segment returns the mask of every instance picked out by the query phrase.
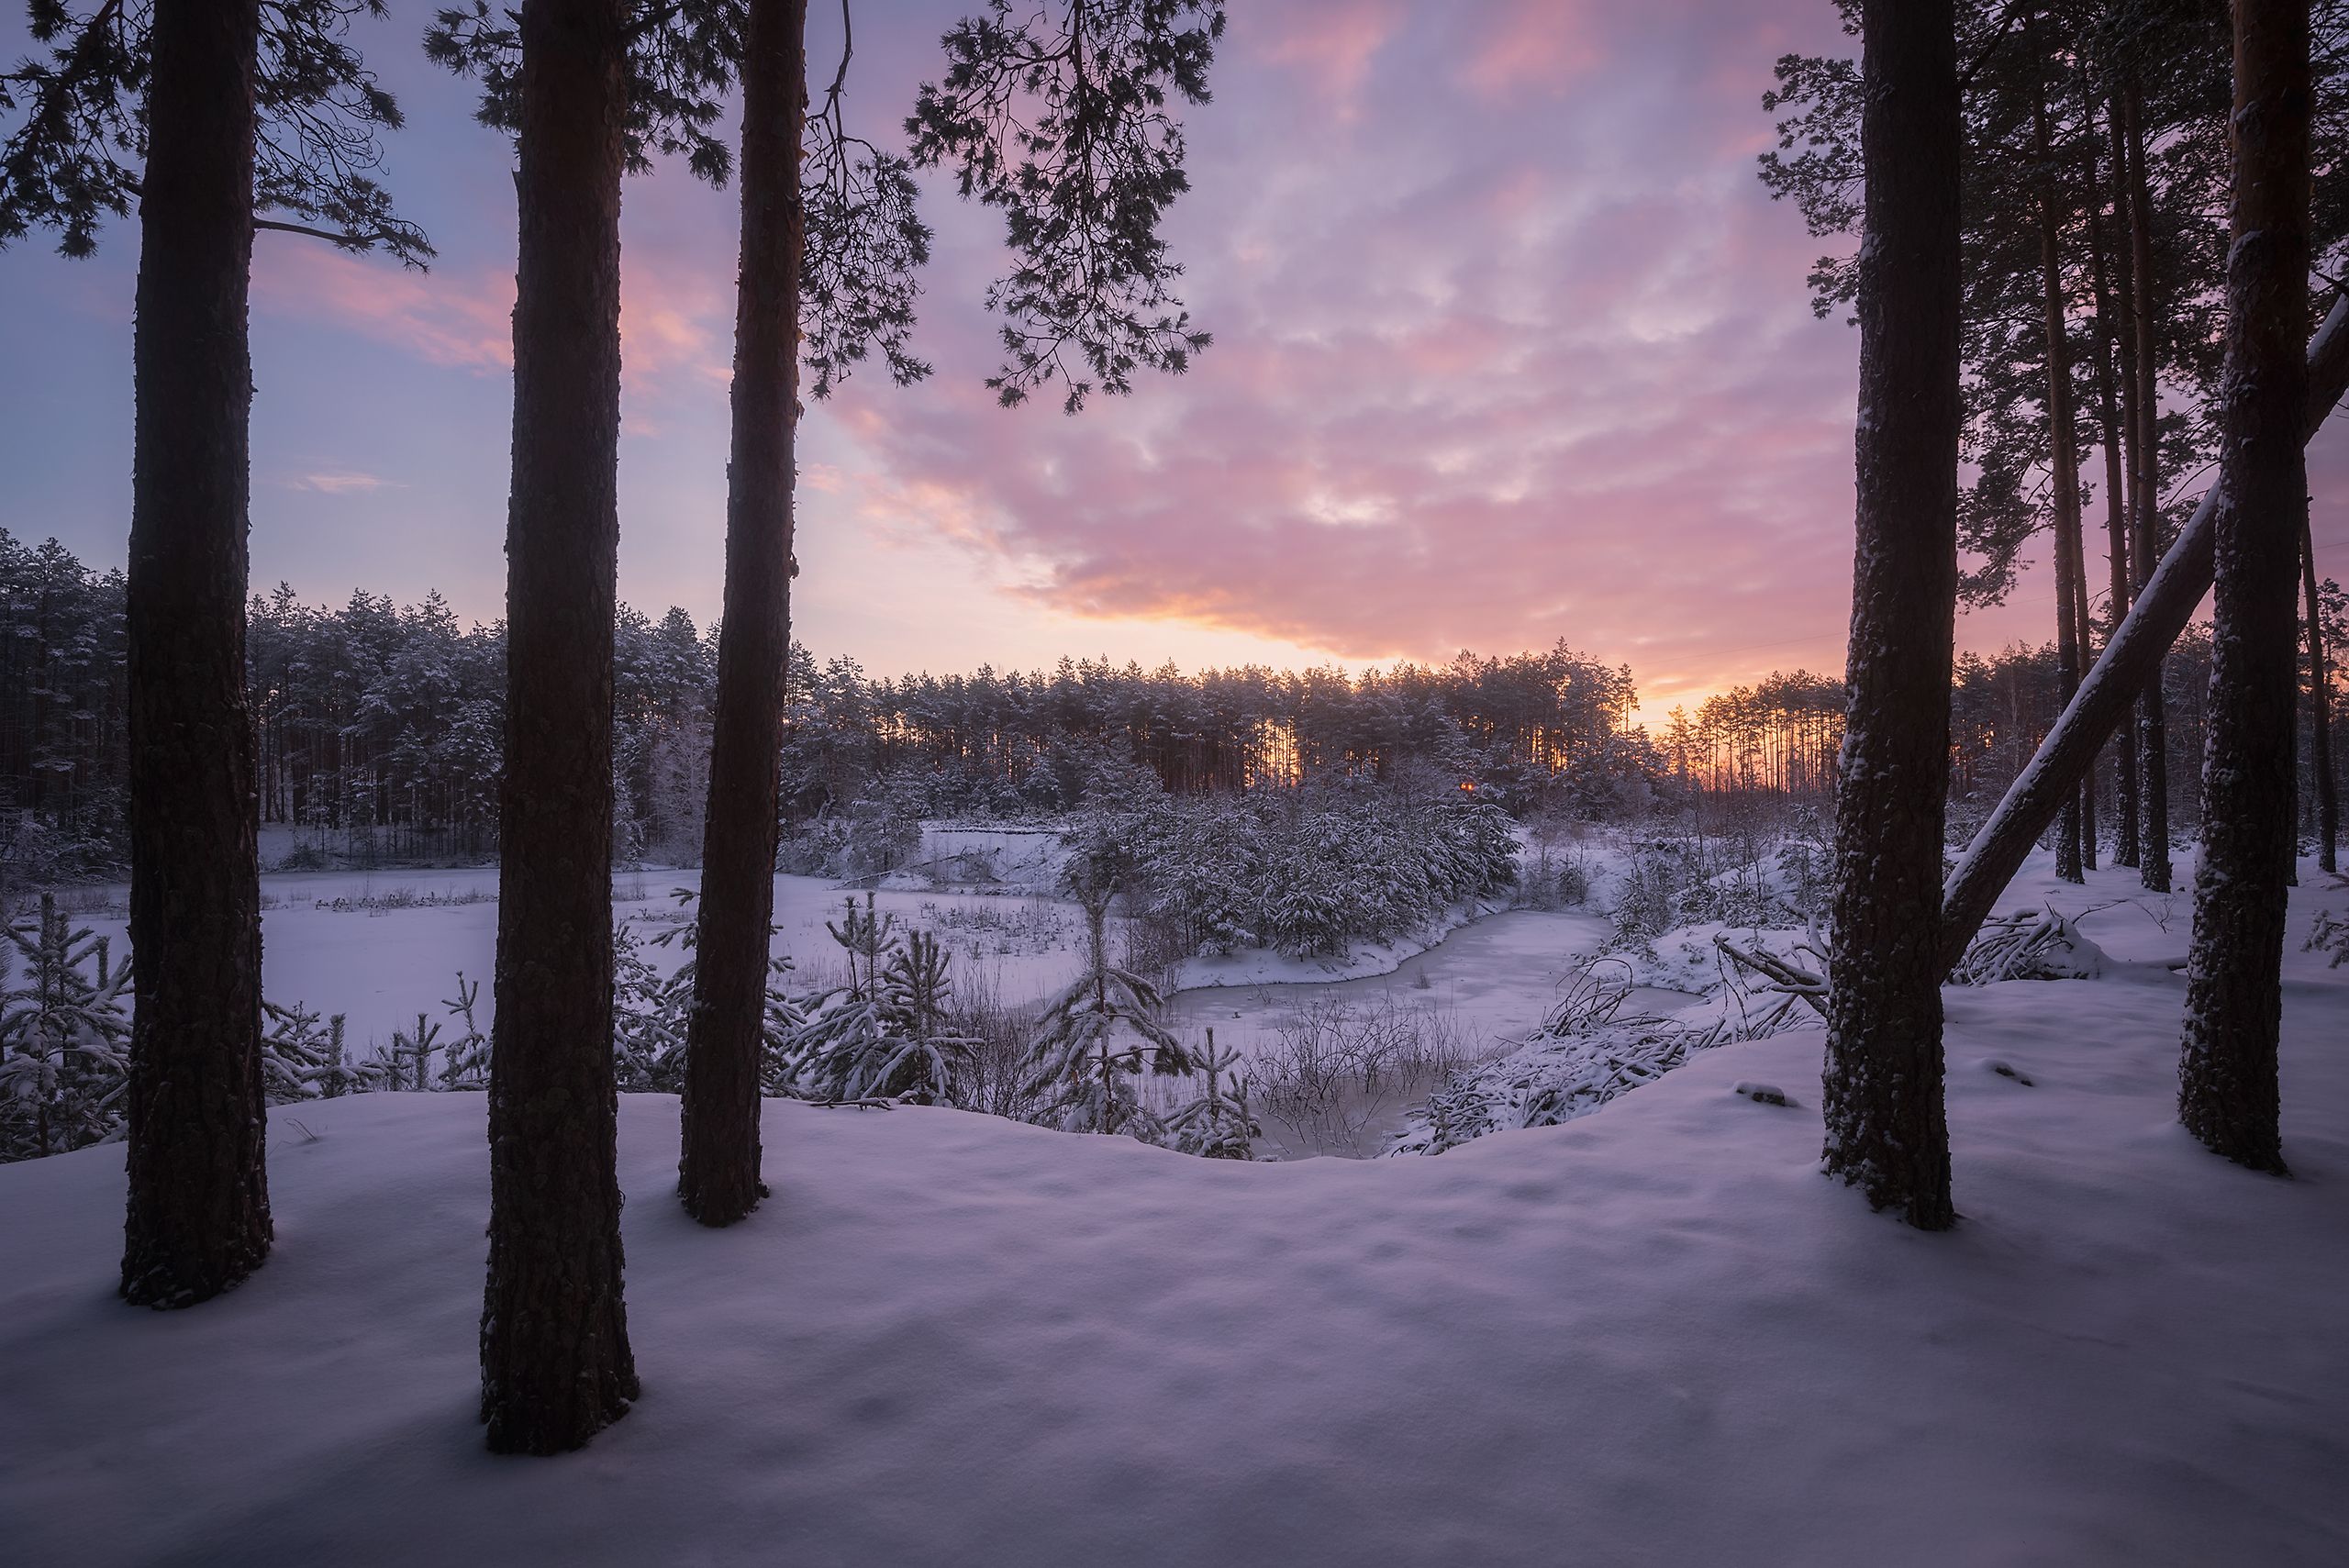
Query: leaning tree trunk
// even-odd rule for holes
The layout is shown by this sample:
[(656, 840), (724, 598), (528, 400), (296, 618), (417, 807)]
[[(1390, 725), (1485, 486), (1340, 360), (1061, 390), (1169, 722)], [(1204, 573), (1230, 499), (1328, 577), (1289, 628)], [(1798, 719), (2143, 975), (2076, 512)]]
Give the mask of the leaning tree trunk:
[(2319, 581), (2313, 555), (2312, 533), (2304, 518), (2301, 543), (2310, 688), (2310, 724), (2317, 849), (2320, 868), (2330, 874), (2337, 872), (2338, 820), (2337, 786), (2330, 741), (2331, 677), (2323, 634)]
[[(2122, 120), (2128, 187), (2136, 417), (2132, 560), (2142, 573), (2160, 558), (2157, 355), (2151, 231), (2151, 201), (2140, 105), (2133, 84), (2124, 93)], [(2148, 890), (2168, 893), (2173, 883), (2169, 840), (2166, 733), (2164, 684), (2158, 673), (2139, 695), (2137, 748), (2143, 819), (2140, 829), (2141, 882)], [(2143, 595), (2147, 579), (2141, 574), (2134, 586)]]
[(2277, 1074), (2281, 959), (2296, 840), (2294, 786), (2300, 539), (2307, 521), (2307, 472), (2300, 430), (2309, 379), (2299, 340), (2308, 307), (2310, 205), (2310, 18), (2306, 0), (2234, 0), (2232, 242), (2228, 255), (2226, 351), (2221, 392), (2221, 485), (2231, 497), (2216, 532), (2214, 614), (2201, 826), (2178, 1100), (2181, 1121), (2210, 1150), (2254, 1169), (2283, 1173)]
[(256, 0), (156, 0), (134, 347), (134, 475), (127, 598), (131, 888), (128, 927), (138, 981), (127, 1104), (128, 1196), (120, 1293), (134, 1304), (187, 1306), (233, 1286), (264, 1262), (272, 1240), (261, 1057), (261, 950), (252, 741), (244, 677), (250, 379), (247, 307), (252, 228), (258, 18)]
[(493, 1451), (546, 1453), (576, 1448), (625, 1412), (639, 1389), (624, 1316), (611, 1036), (613, 965), (610, 901), (613, 686), (619, 367), (619, 204), (626, 103), (626, 0), (526, 0), (522, 18), (512, 495), (509, 502), (508, 692), (501, 794), (501, 875), (489, 1115), (492, 1190), (488, 1271), (482, 1330), (483, 1415)]
[(1861, 341), (1854, 589), (1848, 663), (1848, 709), (1836, 806), (1836, 865), (1827, 1063), (1823, 1078), (1826, 1171), (1863, 1188), (1872, 1207), (1898, 1207), (1911, 1225), (1933, 1230), (1954, 1223), (1943, 1095), (1939, 929), (1955, 584), (1956, 462), (1960, 420), (1959, 104), (1952, 0), (1870, 0), (1863, 6), (1865, 230), (1857, 297)]
[(742, 207), (725, 588), (693, 1007), (688, 1025), (679, 1191), (685, 1210), (706, 1225), (726, 1225), (749, 1215), (761, 1198), (760, 1067), (778, 819), (784, 687), (788, 650), (800, 272), (806, 225), (800, 178), (805, 108), (805, 0), (751, 0), (743, 77)]
[[(1944, 886), (1942, 946), (1944, 965), (1955, 964), (2041, 833), (2055, 819), (2063, 796), (2092, 767), (2096, 753), (2127, 717), (2133, 695), (2159, 674), (2163, 659), (2212, 584), (2213, 541), (2226, 501), (2224, 485), (2212, 485), (2083, 682), (2078, 696), (2067, 706), (1962, 856)], [(2306, 352), (2306, 395), (2300, 414), (2300, 439), (2310, 439), (2349, 388), (2349, 295), (2339, 295)]]
[[(2079, 684), (2087, 624), (2080, 606), (2079, 581), (2083, 573), (2080, 492), (2071, 374), (2061, 270), (2062, 220), (2043, 81), (2032, 107), (2036, 151), (2043, 170), (2040, 192), (2043, 322), (2048, 380), (2047, 403), (2053, 513), (2054, 561), (2057, 605), (2059, 690), (2064, 702), (2070, 702)], [(2055, 872), (2062, 881), (2084, 883), (2082, 786), (2072, 790), (2059, 814)]]

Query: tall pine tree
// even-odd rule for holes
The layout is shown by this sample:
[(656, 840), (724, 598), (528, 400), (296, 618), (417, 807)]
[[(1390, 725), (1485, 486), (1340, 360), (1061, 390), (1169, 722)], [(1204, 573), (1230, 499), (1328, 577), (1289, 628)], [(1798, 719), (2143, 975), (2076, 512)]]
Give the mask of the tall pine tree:
[(1961, 307), (1958, 204), (1962, 141), (1952, 0), (1868, 0), (1862, 6), (1865, 237), (1855, 293), (1861, 333), (1855, 572), (1847, 673), (1849, 697), (1837, 801), (1831, 998), (1824, 1097), (1826, 1169), (1922, 1229), (1954, 1223), (1943, 1080), (1940, 884), (1956, 575), (1955, 534)]
[(2309, 378), (2300, 343), (2309, 307), (2310, 85), (2308, 0), (2236, 0), (2232, 219), (2225, 367), (2221, 395), (2222, 501), (2216, 528), (2214, 629), (2204, 772), (2202, 851), (2195, 876), (2195, 935), (2189, 969), (2179, 1097), (2180, 1119), (2209, 1148), (2243, 1165), (2282, 1173), (2277, 1065), (2281, 960), (2288, 882), (2296, 851), (2294, 773), (2299, 553), (2307, 516), (2307, 473), (2301, 437)]
[(137, 982), (126, 1139), (129, 1190), (120, 1291), (131, 1302), (166, 1307), (200, 1302), (237, 1284), (266, 1259), (273, 1234), (266, 1180), (261, 1041), (261, 945), (252, 729), (246, 694), (247, 518), (251, 371), (247, 323), (251, 250), (257, 228), (312, 235), (360, 251), (381, 245), (419, 265), (430, 248), (373, 179), (377, 131), (401, 117), (344, 38), (368, 0), (294, 0), (262, 8), (253, 0), (159, 0), (150, 8), (107, 0), (87, 15), (33, 0), (31, 35), (48, 52), (0, 75), (0, 115), (17, 117), (0, 150), (0, 247), (37, 228), (55, 229), (67, 256), (91, 254), (106, 217), (138, 208), (141, 239), (133, 347), (133, 480), (126, 616), (131, 940)]

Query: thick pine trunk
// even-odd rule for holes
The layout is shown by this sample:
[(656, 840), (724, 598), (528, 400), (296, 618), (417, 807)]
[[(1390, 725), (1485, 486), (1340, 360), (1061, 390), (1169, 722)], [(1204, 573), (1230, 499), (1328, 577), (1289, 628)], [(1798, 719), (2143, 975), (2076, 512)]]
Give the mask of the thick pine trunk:
[(805, 111), (805, 0), (751, 0), (740, 177), (742, 208), (724, 608), (706, 828), (694, 1005), (689, 1021), (679, 1191), (685, 1210), (706, 1225), (726, 1225), (749, 1215), (761, 1198), (760, 1062), (773, 900), (793, 543), (794, 436), (796, 413), (799, 279), (806, 230), (800, 176)]
[[(2054, 572), (2057, 606), (2059, 691), (2067, 705), (2078, 688), (2087, 626), (2079, 591), (2082, 564), (2079, 482), (2070, 364), (2061, 272), (2062, 218), (2043, 85), (2034, 105), (2033, 126), (2037, 154), (2043, 170), (2040, 195), (2043, 321), (2048, 379), (2047, 405), (2051, 467)], [(2071, 791), (2058, 817), (2056, 873), (2062, 881), (2084, 882), (2082, 786)]]
[[(2142, 595), (2152, 563), (2162, 558), (2159, 499), (2157, 348), (2151, 234), (2151, 200), (2140, 107), (2133, 85), (2122, 95), (2122, 122), (2132, 261), (2130, 274), (2135, 376), (2132, 559), (2140, 575), (2133, 586)], [(2142, 818), (2139, 837), (2141, 882), (2149, 891), (2172, 891), (2164, 684), (2158, 673), (2138, 695), (2137, 749)]]
[(619, 204), (626, 94), (623, 0), (528, 0), (523, 10), (512, 493), (509, 504), (508, 692), (501, 806), (501, 882), (489, 1115), (492, 1188), (489, 1262), (482, 1330), (483, 1415), (493, 1451), (545, 1453), (576, 1448), (625, 1412), (638, 1389), (624, 1314), (611, 1039), (613, 961), (610, 917), (613, 681), (619, 369)]
[[(2223, 485), (2211, 486), (2083, 682), (2079, 695), (2068, 706), (1961, 857), (1944, 887), (1943, 947), (1945, 963), (1955, 964), (2040, 834), (2055, 819), (2062, 797), (2093, 764), (2096, 753), (2124, 721), (2135, 694), (2158, 676), (2163, 659), (2212, 584), (2213, 541), (2227, 499)], [(2310, 439), (2349, 388), (2349, 295), (2341, 295), (2306, 350), (2306, 395), (2301, 410), (2301, 440)]]
[(1858, 298), (1861, 346), (1854, 588), (1848, 664), (1848, 710), (1837, 795), (1831, 993), (1823, 1099), (1826, 1169), (1923, 1229), (1953, 1223), (1943, 1078), (1940, 910), (1955, 581), (1955, 495), (1960, 407), (1959, 106), (1952, 0), (1869, 0), (1864, 6), (1865, 230)]
[(2312, 535), (2305, 519), (2300, 542), (2310, 684), (2310, 724), (2317, 849), (2320, 869), (2329, 873), (2337, 873), (2338, 802), (2330, 737), (2330, 671), (2321, 622), (2318, 573), (2314, 563)]
[(2235, 84), (2231, 130), (2233, 169), (2226, 353), (2221, 393), (2221, 484), (2230, 495), (2215, 539), (2213, 635), (2202, 790), (2202, 818), (2178, 1102), (2181, 1120), (2209, 1149), (2254, 1169), (2282, 1173), (2277, 1074), (2281, 958), (2296, 840), (2294, 788), (2300, 541), (2307, 521), (2307, 473), (2300, 431), (2309, 378), (2300, 346), (2310, 259), (2310, 28), (2306, 0), (2234, 0)]
[(127, 606), (131, 888), (128, 929), (138, 973), (127, 1110), (128, 1195), (120, 1294), (136, 1304), (190, 1305), (234, 1285), (264, 1262), (273, 1235), (267, 1191), (261, 1049), (261, 957), (252, 741), (244, 670), (250, 376), (247, 326), (252, 221), (258, 11), (255, 0), (157, 0), (134, 344), (134, 474)]

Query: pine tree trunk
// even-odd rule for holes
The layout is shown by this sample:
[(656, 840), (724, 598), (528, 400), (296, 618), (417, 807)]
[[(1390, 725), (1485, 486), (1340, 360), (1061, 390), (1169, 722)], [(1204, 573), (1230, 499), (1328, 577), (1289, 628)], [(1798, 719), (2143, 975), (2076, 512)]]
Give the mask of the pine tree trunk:
[[(2122, 95), (2122, 112), (2130, 214), (2132, 305), (2135, 356), (2135, 459), (2131, 556), (2141, 573), (2160, 559), (2157, 354), (2151, 231), (2151, 202), (2140, 106), (2133, 84)], [(2172, 890), (2164, 684), (2158, 672), (2139, 695), (2137, 745), (2141, 800), (2140, 863), (2142, 885), (2164, 894)], [(2142, 594), (2148, 579), (2141, 574), (2134, 586)]]
[[(2092, 617), (2086, 583), (2085, 548), (2078, 518), (2076, 489), (2073, 587), (2075, 597), (2075, 621), (2079, 629), (2080, 657), (2085, 664), (2093, 658)], [(2084, 775), (2080, 786), (2083, 871), (2097, 871), (2099, 851), (2096, 768), (2092, 765)], [(2066, 696), (2066, 706), (2076, 693), (2076, 685)]]
[(610, 884), (617, 458), (619, 413), (619, 193), (627, 95), (624, 0), (528, 0), (523, 10), (512, 495), (509, 505), (508, 693), (501, 799), (501, 875), (489, 1115), (492, 1186), (489, 1262), (482, 1330), (483, 1415), (493, 1451), (546, 1453), (576, 1448), (625, 1412), (638, 1390), (623, 1307), (612, 1043)]
[[(2101, 217), (2103, 206), (2091, 137), (2088, 142), (2090, 196), (2087, 211), (2099, 336), (2097, 371), (2106, 488), (2111, 626), (2116, 632), (2132, 602), (2123, 417), (2113, 372), (2116, 354), (2121, 358), (2123, 378), (2133, 378), (2132, 361), (2125, 335), (2114, 329), (2115, 310), (2105, 266), (2107, 241)], [(2132, 868), (2139, 864), (2139, 789), (2134, 746), (2126, 739), (2115, 747), (2114, 863)], [(2093, 101), (2084, 96), (2083, 107), (2093, 124)], [(2116, 259), (2116, 269), (2126, 270), (2125, 255)]]
[(128, 931), (138, 967), (128, 1100), (128, 1206), (120, 1293), (134, 1304), (187, 1306), (233, 1286), (264, 1262), (272, 1241), (261, 1058), (261, 951), (252, 740), (244, 680), (250, 370), (247, 327), (252, 226), (258, 9), (254, 0), (156, 0), (134, 346), (134, 473), (127, 604), (131, 886)]
[[(2223, 485), (2211, 486), (2083, 682), (2078, 697), (2065, 709), (1959, 860), (1944, 888), (1943, 948), (1945, 963), (1954, 965), (2040, 835), (2054, 820), (2063, 796), (2093, 764), (2096, 753), (2124, 722), (2136, 692), (2158, 676), (2162, 660), (2211, 585), (2215, 533), (2228, 501)], [(2307, 392), (2301, 413), (2301, 439), (2311, 439), (2349, 388), (2349, 295), (2339, 295), (2306, 351)]]
[(2310, 724), (2317, 849), (2320, 868), (2327, 873), (2337, 873), (2338, 801), (2330, 736), (2331, 679), (2321, 620), (2319, 583), (2313, 554), (2312, 535), (2305, 520), (2300, 540), (2310, 683)]
[(2195, 915), (2178, 1098), (2181, 1120), (2207, 1147), (2245, 1166), (2282, 1173), (2277, 1054), (2288, 877), (2295, 858), (2294, 787), (2300, 539), (2307, 523), (2307, 472), (2299, 434), (2308, 385), (2299, 337), (2309, 304), (2310, 79), (2309, 8), (2304, 0), (2235, 0), (2232, 215), (2219, 483), (2231, 495), (2216, 533), (2214, 618), (2202, 795), (2202, 848), (2195, 876)]
[(1955, 582), (1955, 495), (1960, 408), (1959, 105), (1952, 0), (1869, 0), (1863, 6), (1865, 232), (1858, 300), (1861, 343), (1855, 570), (1848, 669), (1849, 698), (1838, 797), (1828, 1061), (1823, 1079), (1826, 1169), (1922, 1229), (1953, 1224), (1943, 1079), (1940, 868), (1945, 803)]
[[(2087, 623), (2080, 610), (2079, 579), (2082, 574), (2079, 481), (2071, 373), (2061, 272), (2062, 218), (2043, 82), (2032, 109), (2037, 156), (2046, 172), (2040, 190), (2043, 316), (2048, 381), (2047, 403), (2053, 505), (2054, 560), (2057, 605), (2059, 692), (2065, 705), (2073, 699), (2079, 683)], [(2060, 879), (2077, 884), (2084, 881), (2082, 791), (2077, 787), (2068, 796), (2057, 819), (2056, 873)]]
[(799, 279), (806, 225), (799, 181), (805, 110), (805, 0), (751, 0), (743, 83), (741, 252), (734, 377), (725, 594), (706, 819), (694, 1006), (688, 1026), (679, 1192), (686, 1211), (706, 1225), (725, 1226), (751, 1213), (761, 1197), (760, 1059), (774, 893), (793, 543), (794, 436), (796, 413)]

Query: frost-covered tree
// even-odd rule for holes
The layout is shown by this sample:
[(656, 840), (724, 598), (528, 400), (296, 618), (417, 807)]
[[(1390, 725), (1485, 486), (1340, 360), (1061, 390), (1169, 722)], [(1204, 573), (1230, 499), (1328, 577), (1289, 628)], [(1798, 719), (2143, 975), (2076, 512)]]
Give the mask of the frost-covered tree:
[(1080, 905), (1085, 926), (1085, 970), (1070, 986), (1050, 1003), (1040, 1017), (1029, 1053), (1029, 1085), (1064, 1129), (1106, 1133), (1126, 1132), (1155, 1141), (1162, 1129), (1140, 1101), (1133, 1084), (1141, 1074), (1178, 1075), (1193, 1072), (1191, 1056), (1158, 1020), (1163, 999), (1150, 982), (1110, 962), (1106, 934), (1109, 905), (1134, 873), (1131, 850), (1119, 830), (1118, 812), (1093, 812), (1072, 830), (1062, 885)]
[(445, 1047), (446, 1059), (440, 1075), (440, 1086), (445, 1089), (477, 1089), (486, 1086), (490, 1064), (490, 1041), (480, 1029), (474, 1015), (480, 990), (479, 980), (469, 981), (462, 971), (456, 972), (456, 995), (443, 1000), (443, 1006), (451, 1022), (462, 1030)]
[(85, 928), (73, 927), (52, 895), (44, 894), (36, 911), (5, 928), (9, 957), (23, 971), (14, 985), (5, 984), (9, 964), (0, 964), (0, 1159), (14, 1160), (63, 1151), (105, 1140), (118, 1131), (130, 1029), (126, 1005), (131, 979), (129, 964), (110, 965), (106, 941)]
[(1861, 334), (1855, 571), (1847, 676), (1850, 691), (1837, 801), (1828, 1061), (1824, 1073), (1825, 1169), (1922, 1229), (1953, 1224), (1943, 1082), (1941, 882), (1955, 590), (1955, 517), (1960, 408), (1959, 91), (1953, 0), (1865, 0), (1862, 11), (1865, 240), (1855, 291)]
[[(908, 1002), (893, 981), (906, 955), (895, 915), (879, 913), (870, 892), (861, 909), (852, 896), (845, 900), (841, 920), (826, 922), (829, 933), (842, 951), (847, 981), (803, 1004), (801, 1021), (785, 1043), (787, 1077), (795, 1092), (830, 1103), (890, 1096), (930, 1085), (929, 1057), (907, 1034)], [(939, 1061), (934, 1087), (942, 1094), (947, 1083), (945, 1062)], [(922, 976), (927, 984), (943, 984), (942, 958), (938, 972)]]
[(2203, 787), (2202, 853), (2198, 865), (2179, 1096), (2180, 1119), (2210, 1149), (2251, 1168), (2283, 1173), (2277, 1072), (2281, 957), (2295, 848), (2293, 751), (2300, 542), (2308, 521), (2307, 468), (2300, 437), (2309, 382), (2301, 339), (2309, 309), (2310, 167), (2310, 40), (2308, 0), (2235, 0), (2232, 210), (2220, 485), (2225, 496), (2214, 543), (2215, 617)]
[(1205, 1046), (1189, 1052), (1194, 1069), (1203, 1080), (1200, 1095), (1178, 1107), (1165, 1118), (1165, 1129), (1177, 1151), (1208, 1158), (1242, 1160), (1253, 1159), (1252, 1140), (1263, 1130), (1248, 1107), (1243, 1062), (1236, 1047), (1217, 1048), (1212, 1029), (1206, 1031)]

